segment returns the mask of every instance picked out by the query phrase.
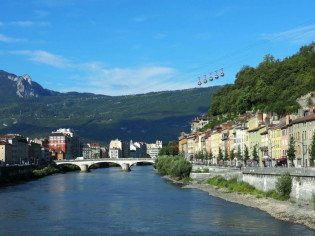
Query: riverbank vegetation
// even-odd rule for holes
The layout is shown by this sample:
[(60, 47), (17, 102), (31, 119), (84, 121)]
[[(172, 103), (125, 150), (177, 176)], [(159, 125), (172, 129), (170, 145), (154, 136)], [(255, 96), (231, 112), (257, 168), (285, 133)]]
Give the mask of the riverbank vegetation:
[[(231, 179), (227, 180), (221, 176), (216, 176), (212, 178), (211, 178), (206, 181), (207, 184), (215, 186), (218, 188), (222, 188), (227, 190), (227, 192), (239, 192), (237, 193), (256, 195), (257, 198), (263, 198), (261, 197), (269, 198), (273, 198), (277, 200), (281, 200), (282, 201), (287, 200), (290, 198), (290, 194), (291, 193), (287, 194), (286, 190), (285, 193), (277, 190), (262, 191), (257, 189), (253, 186), (247, 183), (240, 181), (239, 183), (236, 178)], [(287, 190), (287, 185), (286, 188)]]
[(74, 165), (67, 164), (67, 165), (56, 166), (54, 165), (49, 165), (41, 169), (33, 170), (32, 173), (32, 177), (38, 178), (54, 174), (59, 173), (63, 173), (67, 172), (80, 170), (80, 168), (78, 166)]
[(170, 175), (172, 178), (181, 179), (188, 177), (191, 171), (192, 167), (191, 163), (187, 161), (181, 156), (160, 156), (155, 160), (154, 167), (158, 172), (159, 174), (164, 175)]

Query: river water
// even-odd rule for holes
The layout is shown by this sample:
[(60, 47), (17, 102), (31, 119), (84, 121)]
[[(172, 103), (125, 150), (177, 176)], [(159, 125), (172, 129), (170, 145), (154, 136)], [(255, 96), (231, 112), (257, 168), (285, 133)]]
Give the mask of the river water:
[(152, 166), (135, 166), (130, 173), (122, 172), (119, 167), (92, 170), (88, 173), (75, 172), (64, 174), (59, 174), (20, 184), (0, 188), (0, 235), (300, 235), (315, 235), (315, 231), (310, 231), (304, 226), (276, 220), (259, 210), (224, 201), (210, 196), (206, 193), (196, 189), (184, 189), (168, 182), (155, 173)]

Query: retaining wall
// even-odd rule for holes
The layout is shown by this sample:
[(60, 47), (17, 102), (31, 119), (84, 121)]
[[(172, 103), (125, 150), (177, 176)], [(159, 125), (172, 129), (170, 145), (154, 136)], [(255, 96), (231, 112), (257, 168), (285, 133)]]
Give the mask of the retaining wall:
[(4, 183), (11, 182), (18, 180), (22, 180), (26, 178), (30, 177), (31, 173), (37, 166), (30, 165), (28, 166), (14, 166), (4, 167), (0, 167), (0, 183)]
[(292, 179), (292, 190), (290, 196), (293, 198), (301, 200), (312, 201), (312, 198), (315, 193), (315, 168), (245, 168), (242, 172), (243, 176), (243, 181), (248, 183), (254, 186), (258, 189), (265, 191), (267, 191), (275, 188), (277, 180), (281, 174), (285, 172), (289, 172)]
[(222, 176), (227, 179), (235, 178), (239, 181), (243, 181), (248, 183), (252, 185), (256, 188), (260, 190), (266, 191), (270, 190), (275, 189), (276, 182), (280, 175), (285, 172), (289, 172), (292, 179), (292, 186), (291, 197), (296, 199), (308, 201), (312, 201), (313, 197), (315, 194), (315, 168), (272, 168), (246, 167), (241, 169), (233, 167), (194, 166), (193, 170), (205, 168), (208, 168), (210, 173), (191, 173), (190, 177), (197, 180), (204, 180), (218, 175)]

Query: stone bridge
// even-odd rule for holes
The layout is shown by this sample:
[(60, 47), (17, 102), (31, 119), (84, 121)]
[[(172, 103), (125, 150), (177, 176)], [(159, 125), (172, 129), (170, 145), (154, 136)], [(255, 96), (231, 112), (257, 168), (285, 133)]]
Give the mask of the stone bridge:
[(121, 166), (123, 171), (130, 171), (130, 167), (138, 163), (154, 163), (155, 159), (149, 158), (125, 158), (113, 159), (108, 158), (104, 159), (94, 159), (74, 160), (57, 160), (53, 161), (58, 165), (69, 164), (71, 164), (79, 166), (82, 172), (87, 172), (89, 171), (89, 167), (93, 165), (93, 164), (102, 163), (113, 163), (117, 164)]

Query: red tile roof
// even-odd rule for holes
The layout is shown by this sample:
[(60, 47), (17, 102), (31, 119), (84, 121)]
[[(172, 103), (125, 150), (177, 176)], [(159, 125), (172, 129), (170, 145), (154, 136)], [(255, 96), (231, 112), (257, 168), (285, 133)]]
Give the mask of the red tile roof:
[(293, 120), (292, 123), (294, 124), (310, 121), (315, 120), (315, 113), (312, 114), (304, 117), (303, 117)]

